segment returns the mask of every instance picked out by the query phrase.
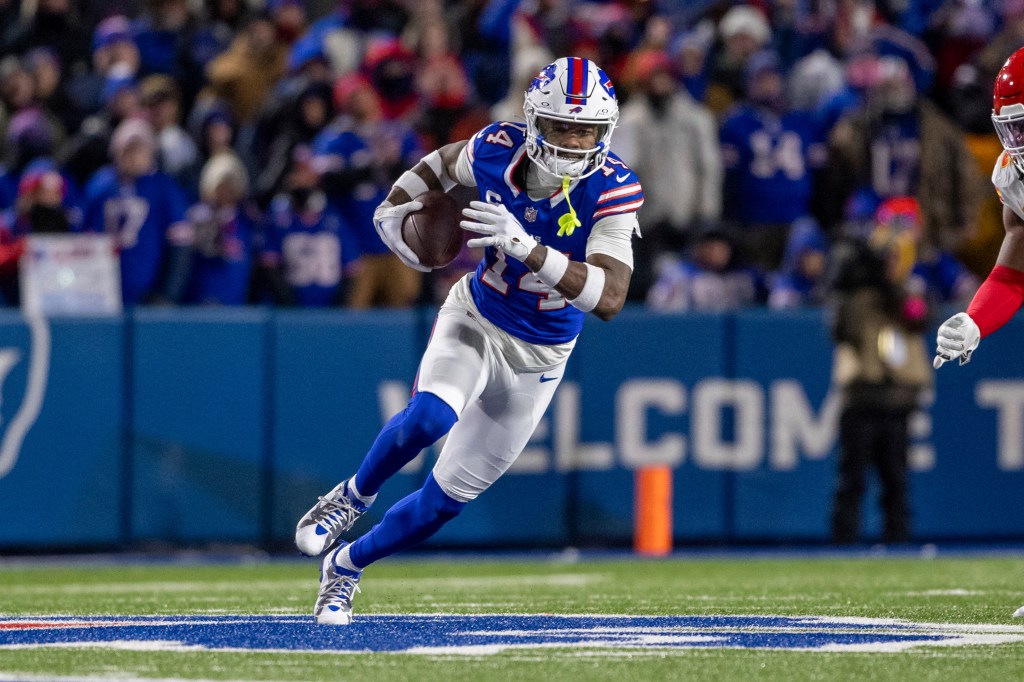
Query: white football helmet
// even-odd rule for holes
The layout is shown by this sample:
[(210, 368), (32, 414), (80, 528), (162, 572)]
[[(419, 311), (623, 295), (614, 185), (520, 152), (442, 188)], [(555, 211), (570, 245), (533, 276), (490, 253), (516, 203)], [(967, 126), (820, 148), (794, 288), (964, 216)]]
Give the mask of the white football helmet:
[[(545, 67), (532, 81), (525, 94), (524, 111), (527, 126), (526, 145), (528, 157), (543, 170), (559, 178), (577, 179), (587, 177), (602, 167), (609, 152), (612, 133), (618, 118), (618, 106), (613, 85), (609, 77), (593, 62), (584, 58), (570, 57), (559, 59)], [(597, 125), (597, 143), (595, 147), (584, 150), (569, 149), (553, 145), (545, 139), (541, 127), (542, 119)]]

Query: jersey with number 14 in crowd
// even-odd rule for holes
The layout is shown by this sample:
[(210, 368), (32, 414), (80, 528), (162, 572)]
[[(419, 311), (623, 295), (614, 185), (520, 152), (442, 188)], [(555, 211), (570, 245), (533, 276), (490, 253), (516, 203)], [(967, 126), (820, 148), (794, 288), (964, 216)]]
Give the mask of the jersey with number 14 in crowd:
[[(500, 122), (482, 129), (469, 142), (468, 151), (481, 200), (505, 205), (527, 232), (541, 244), (560, 251), (573, 261), (585, 262), (587, 240), (595, 224), (606, 216), (635, 212), (643, 202), (643, 192), (636, 175), (615, 154), (610, 154), (600, 170), (570, 185), (569, 198), (581, 225), (572, 230), (560, 230), (559, 219), (570, 211), (561, 188), (549, 197), (534, 201), (528, 196), (523, 185), (529, 160), (525, 144), (525, 124)], [(531, 343), (550, 345), (568, 342), (579, 335), (585, 314), (569, 304), (563, 296), (543, 283), (524, 264), (489, 246), (475, 273), (471, 286), (474, 301), (483, 316), (512, 335)]]

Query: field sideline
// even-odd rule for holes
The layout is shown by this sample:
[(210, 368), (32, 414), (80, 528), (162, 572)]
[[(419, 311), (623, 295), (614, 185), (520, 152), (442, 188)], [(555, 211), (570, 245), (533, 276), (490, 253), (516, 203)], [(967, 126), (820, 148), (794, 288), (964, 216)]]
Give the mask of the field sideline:
[(1024, 554), (948, 554), (940, 550), (937, 555), (799, 554), (682, 555), (659, 561), (600, 555), (555, 555), (545, 558), (428, 558), (383, 562), (366, 573), (356, 603), (356, 622), (348, 628), (318, 628), (309, 614), (317, 589), (317, 562), (247, 560), (222, 563), (193, 562), (0, 561), (0, 679), (332, 680), (383, 677), (394, 680), (660, 680), (665, 679), (912, 680), (1019, 679), (1024, 658), (1024, 622), (1010, 616), (1024, 601)]

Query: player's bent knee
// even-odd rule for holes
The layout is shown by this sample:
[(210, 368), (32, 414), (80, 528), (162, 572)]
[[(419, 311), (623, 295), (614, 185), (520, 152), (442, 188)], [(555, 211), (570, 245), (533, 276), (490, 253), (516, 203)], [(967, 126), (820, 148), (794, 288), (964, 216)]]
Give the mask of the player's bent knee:
[(408, 416), (403, 427), (405, 440), (410, 444), (420, 447), (426, 447), (435, 442), (450, 431), (458, 419), (455, 412), (445, 401), (430, 392), (418, 392), (411, 400), (408, 407)]
[(447, 521), (458, 515), (466, 505), (466, 502), (457, 500), (444, 491), (442, 487), (435, 479), (432, 472), (427, 478), (422, 489), (421, 504), (428, 508), (432, 515), (443, 521)]

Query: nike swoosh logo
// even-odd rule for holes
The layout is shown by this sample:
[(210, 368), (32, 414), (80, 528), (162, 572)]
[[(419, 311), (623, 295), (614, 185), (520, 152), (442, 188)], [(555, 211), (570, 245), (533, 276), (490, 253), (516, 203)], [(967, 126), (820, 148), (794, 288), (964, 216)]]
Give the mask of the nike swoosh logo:
[(620, 183), (628, 179), (629, 175), (627, 174), (625, 175), (621, 175), (623, 176), (616, 175), (616, 181)]
[(560, 377), (548, 377), (542, 374), (539, 379), (541, 383), (542, 383), (555, 380), (559, 378)]

